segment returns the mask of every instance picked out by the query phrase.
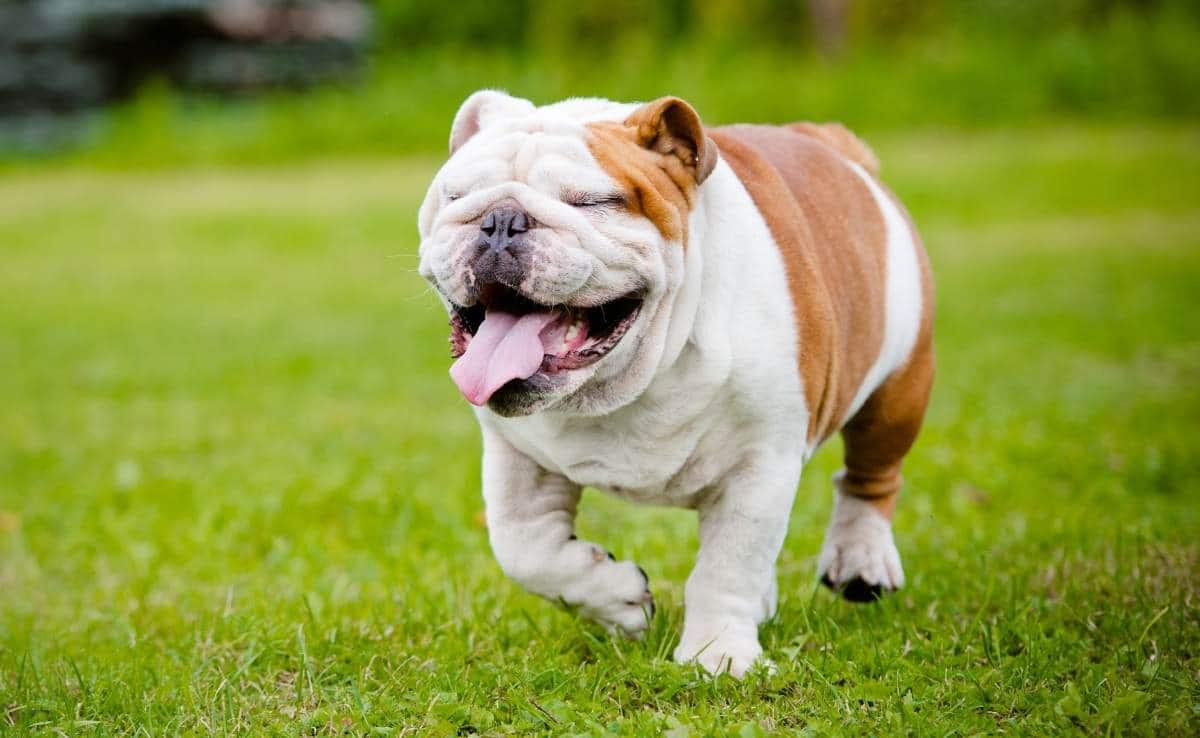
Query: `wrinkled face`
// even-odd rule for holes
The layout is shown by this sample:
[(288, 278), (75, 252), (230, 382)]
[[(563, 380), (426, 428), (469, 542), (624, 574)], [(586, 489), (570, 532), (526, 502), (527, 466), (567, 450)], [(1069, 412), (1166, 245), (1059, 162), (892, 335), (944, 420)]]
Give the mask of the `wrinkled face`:
[(451, 157), (435, 177), (420, 211), (420, 273), (435, 286), (451, 316), (452, 377), (467, 400), (504, 416), (523, 415), (551, 407), (586, 414), (605, 412), (633, 400), (648, 383), (661, 356), (672, 296), (682, 281), (687, 204), (697, 181), (680, 164), (673, 179), (665, 162), (682, 160), (643, 145), (635, 127), (624, 123), (634, 108), (595, 101), (576, 101), (540, 109), (500, 93), (483, 92), (468, 99), (455, 122)]

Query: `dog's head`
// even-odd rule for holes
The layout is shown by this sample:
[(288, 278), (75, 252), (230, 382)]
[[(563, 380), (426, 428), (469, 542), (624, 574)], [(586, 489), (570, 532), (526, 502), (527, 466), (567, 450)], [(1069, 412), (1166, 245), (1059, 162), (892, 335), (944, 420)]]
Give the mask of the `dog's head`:
[(663, 354), (673, 299), (683, 282), (689, 215), (699, 187), (717, 162), (716, 146), (706, 138), (698, 114), (682, 99), (663, 98), (639, 107), (596, 100), (572, 100), (542, 108), (499, 92), (481, 90), (467, 99), (456, 116), (450, 138), (451, 156), (435, 178), (420, 209), (420, 273), (435, 286), (450, 314), (454, 380), (467, 400), (504, 416), (526, 415), (551, 407), (586, 414), (606, 412), (634, 400), (648, 385)]

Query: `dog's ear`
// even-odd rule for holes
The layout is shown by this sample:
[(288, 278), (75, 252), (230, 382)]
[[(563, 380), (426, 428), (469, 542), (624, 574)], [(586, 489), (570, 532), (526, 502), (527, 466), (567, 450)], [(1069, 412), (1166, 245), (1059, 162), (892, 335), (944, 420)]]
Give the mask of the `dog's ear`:
[(452, 126), (449, 144), (451, 155), (471, 138), (490, 123), (501, 118), (518, 116), (534, 112), (536, 108), (529, 100), (513, 97), (501, 91), (485, 89), (475, 92), (464, 101), (457, 112)]
[(625, 124), (635, 128), (638, 142), (643, 146), (664, 155), (678, 157), (685, 167), (690, 170), (698, 183), (703, 182), (709, 175), (717, 163), (718, 155), (717, 145), (706, 136), (699, 115), (691, 105), (680, 98), (667, 96), (660, 98), (644, 105), (636, 110), (626, 119)]

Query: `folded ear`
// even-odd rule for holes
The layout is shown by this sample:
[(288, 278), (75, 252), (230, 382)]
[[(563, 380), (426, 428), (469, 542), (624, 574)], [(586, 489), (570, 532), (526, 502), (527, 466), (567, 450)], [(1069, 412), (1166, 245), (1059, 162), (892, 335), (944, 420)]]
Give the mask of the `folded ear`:
[(633, 112), (625, 121), (626, 125), (635, 127), (638, 141), (643, 146), (664, 155), (676, 156), (693, 174), (697, 183), (703, 182), (715, 167), (718, 157), (718, 150), (715, 144), (706, 136), (699, 116), (692, 106), (680, 98), (667, 96), (644, 105)]
[(450, 149), (451, 155), (489, 123), (501, 118), (517, 116), (534, 112), (536, 108), (530, 101), (512, 96), (500, 91), (492, 90), (480, 90), (469, 96), (460, 107), (453, 122), (450, 138)]

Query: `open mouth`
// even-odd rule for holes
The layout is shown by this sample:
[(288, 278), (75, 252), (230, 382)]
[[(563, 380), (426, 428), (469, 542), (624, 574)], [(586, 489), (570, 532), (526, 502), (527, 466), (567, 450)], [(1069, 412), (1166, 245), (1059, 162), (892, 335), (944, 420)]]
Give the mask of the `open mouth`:
[(634, 293), (594, 307), (537, 304), (510, 288), (490, 283), (481, 289), (479, 301), (471, 307), (454, 306), (451, 322), (450, 348), (456, 360), (451, 369), (451, 376), (467, 400), (476, 405), (484, 405), (497, 390), (510, 381), (527, 379), (538, 373), (550, 375), (591, 365), (610, 352), (632, 325), (641, 307), (641, 298)]

